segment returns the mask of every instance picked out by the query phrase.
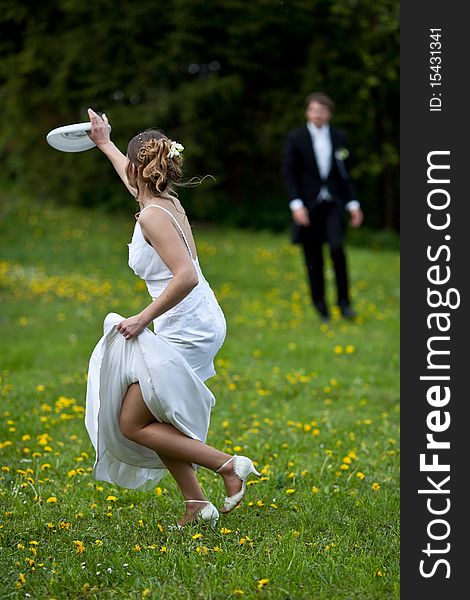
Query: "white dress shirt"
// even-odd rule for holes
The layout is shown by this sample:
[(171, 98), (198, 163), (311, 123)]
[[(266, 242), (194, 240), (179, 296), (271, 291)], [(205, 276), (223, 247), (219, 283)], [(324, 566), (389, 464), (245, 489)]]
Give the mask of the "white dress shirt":
[[(313, 123), (309, 122), (307, 124), (307, 128), (310, 134), (317, 164), (322, 180), (326, 181), (331, 170), (332, 145), (329, 125), (327, 124), (321, 127), (317, 127)], [(330, 200), (331, 196), (327, 190), (326, 186), (322, 186), (319, 197), (326, 200)]]
[[(328, 123), (319, 128), (310, 122), (307, 122), (307, 128), (310, 134), (317, 164), (320, 176), (323, 181), (327, 179), (332, 167), (332, 144), (330, 130)], [(326, 185), (322, 185), (318, 197), (320, 200), (329, 201), (332, 199), (330, 194)], [(292, 212), (305, 205), (301, 199), (294, 199), (288, 204)], [(351, 211), (360, 208), (360, 203), (356, 200), (352, 200), (345, 205), (346, 210)]]

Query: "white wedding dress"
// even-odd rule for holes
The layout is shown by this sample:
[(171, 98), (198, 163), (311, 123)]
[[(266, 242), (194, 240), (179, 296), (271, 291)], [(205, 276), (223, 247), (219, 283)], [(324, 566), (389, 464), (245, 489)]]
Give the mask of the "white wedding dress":
[[(215, 374), (213, 359), (224, 341), (226, 329), (224, 315), (191, 250), (184, 233), (174, 216), (161, 205), (148, 205), (165, 211), (171, 216), (192, 259), (199, 278), (198, 285), (179, 303), (154, 321), (154, 333), (147, 328), (137, 337), (127, 340), (116, 329), (116, 325), (125, 318), (115, 313), (108, 314), (104, 323), (104, 334), (91, 355), (87, 383), (85, 424), (96, 452), (93, 475), (96, 479), (117, 484), (123, 487), (134, 488), (157, 483), (165, 473), (165, 467), (156, 452), (124, 437), (120, 431), (119, 418), (123, 398), (130, 384), (139, 382), (145, 403), (157, 421), (169, 423), (193, 439), (206, 440), (210, 419), (210, 411), (216, 400), (203, 381)], [(145, 281), (151, 297), (155, 299), (163, 292), (172, 278), (172, 274), (153, 247), (146, 242), (137, 220), (129, 250), (129, 266)]]

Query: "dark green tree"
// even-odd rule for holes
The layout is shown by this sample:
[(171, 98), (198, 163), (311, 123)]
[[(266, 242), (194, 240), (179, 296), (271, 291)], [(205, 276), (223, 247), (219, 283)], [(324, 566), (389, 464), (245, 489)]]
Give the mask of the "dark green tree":
[(289, 219), (279, 168), (283, 142), (288, 129), (304, 123), (304, 98), (312, 91), (322, 89), (335, 98), (335, 123), (347, 130), (351, 143), (353, 172), (369, 225), (395, 227), (398, 219), (398, 115), (399, 29), (398, 0), (274, 0), (206, 2), (199, 0), (152, 0), (84, 3), (79, 0), (45, 0), (40, 3), (0, 0), (0, 99), (2, 114), (0, 145), (3, 178), (29, 188), (37, 196), (87, 204), (103, 203), (117, 208), (129, 202), (103, 157), (97, 151), (68, 155), (53, 150), (45, 143), (46, 132), (57, 126), (86, 119), (87, 106), (106, 111), (112, 123), (115, 141), (124, 151), (127, 140), (139, 130), (155, 125), (186, 145), (187, 176), (211, 174), (216, 180), (189, 191), (182, 190), (193, 218), (228, 221), (241, 225), (285, 227)]

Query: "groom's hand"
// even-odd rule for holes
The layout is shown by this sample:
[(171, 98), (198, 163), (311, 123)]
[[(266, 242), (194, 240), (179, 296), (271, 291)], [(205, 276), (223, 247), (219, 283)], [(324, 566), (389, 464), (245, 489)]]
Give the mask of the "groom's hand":
[(297, 209), (292, 211), (292, 216), (295, 223), (300, 226), (309, 227), (310, 225), (310, 220), (308, 211), (306, 207), (302, 206)]
[(350, 211), (350, 221), (352, 228), (356, 228), (360, 227), (363, 221), (363, 214), (361, 209), (355, 209)]

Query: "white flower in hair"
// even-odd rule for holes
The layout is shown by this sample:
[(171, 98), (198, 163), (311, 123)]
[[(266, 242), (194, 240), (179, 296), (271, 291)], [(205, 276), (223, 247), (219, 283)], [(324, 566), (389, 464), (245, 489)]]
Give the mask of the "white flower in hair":
[(183, 151), (184, 150), (184, 146), (176, 141), (172, 141), (168, 155), (168, 158), (171, 158), (175, 156), (179, 156)]

